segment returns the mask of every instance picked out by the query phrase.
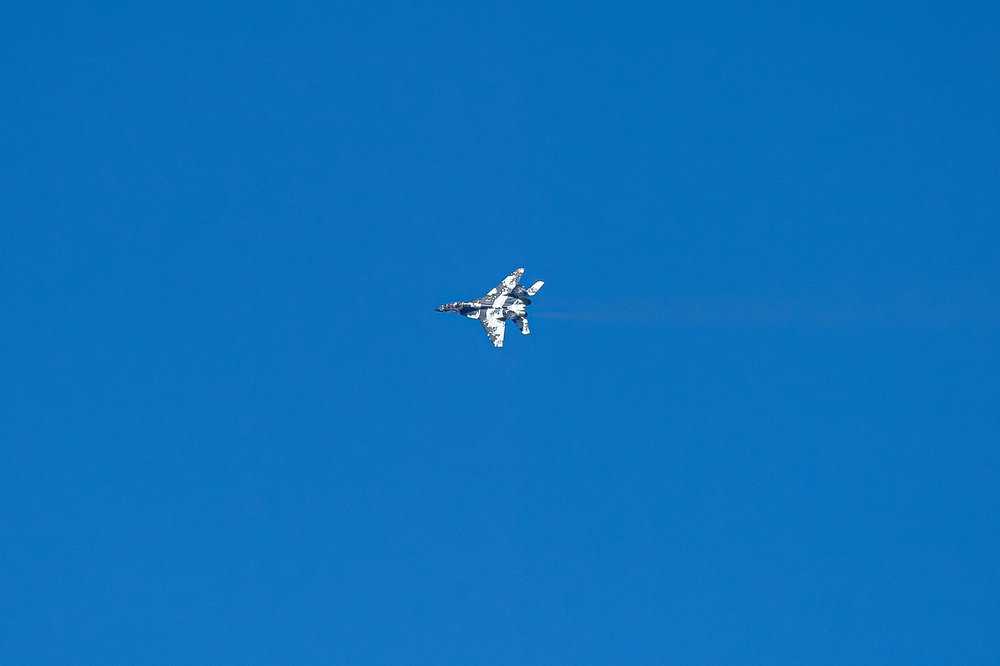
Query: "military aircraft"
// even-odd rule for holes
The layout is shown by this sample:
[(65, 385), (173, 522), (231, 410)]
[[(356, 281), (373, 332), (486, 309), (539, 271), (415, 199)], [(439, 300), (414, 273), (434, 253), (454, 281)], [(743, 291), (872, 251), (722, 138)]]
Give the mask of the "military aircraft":
[(496, 287), (491, 290), (484, 296), (471, 301), (446, 303), (435, 309), (439, 312), (453, 312), (470, 318), (479, 320), (493, 345), (498, 348), (503, 346), (506, 320), (511, 320), (517, 325), (523, 335), (529, 334), (526, 308), (531, 302), (530, 297), (535, 295), (543, 285), (543, 281), (538, 281), (526, 288), (518, 283), (525, 269), (519, 268), (511, 273)]

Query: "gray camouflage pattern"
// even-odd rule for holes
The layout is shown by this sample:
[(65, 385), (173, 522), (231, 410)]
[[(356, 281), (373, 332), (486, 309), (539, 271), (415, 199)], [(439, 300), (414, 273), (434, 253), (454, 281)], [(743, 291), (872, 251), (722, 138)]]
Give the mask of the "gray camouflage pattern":
[(484, 296), (474, 300), (446, 303), (435, 309), (439, 312), (453, 312), (470, 318), (479, 320), (491, 342), (497, 348), (503, 347), (507, 320), (513, 321), (524, 336), (530, 333), (527, 319), (526, 306), (531, 304), (530, 297), (535, 295), (543, 285), (543, 281), (538, 281), (526, 288), (518, 283), (525, 269), (519, 268), (508, 275), (503, 281)]

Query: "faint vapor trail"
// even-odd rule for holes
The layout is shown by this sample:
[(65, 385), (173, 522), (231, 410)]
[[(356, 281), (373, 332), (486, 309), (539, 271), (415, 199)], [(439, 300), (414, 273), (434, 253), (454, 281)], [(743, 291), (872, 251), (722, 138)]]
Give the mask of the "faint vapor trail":
[(637, 304), (618, 303), (604, 307), (586, 306), (534, 311), (531, 316), (552, 319), (617, 323), (654, 323), (677, 326), (704, 326), (825, 329), (886, 328), (945, 329), (957, 326), (1000, 328), (1000, 297), (980, 293), (964, 293), (956, 295), (933, 297), (912, 295), (805, 298), (742, 297), (722, 296), (675, 299)]

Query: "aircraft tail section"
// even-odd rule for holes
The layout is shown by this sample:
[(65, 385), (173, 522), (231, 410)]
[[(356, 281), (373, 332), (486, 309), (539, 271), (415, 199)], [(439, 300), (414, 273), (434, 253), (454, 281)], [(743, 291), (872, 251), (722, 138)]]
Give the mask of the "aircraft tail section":
[(514, 317), (513, 321), (518, 327), (523, 335), (528, 335), (530, 332), (526, 316)]
[(526, 293), (529, 297), (534, 295), (540, 290), (544, 283), (543, 281), (537, 281), (530, 286), (530, 287), (526, 289)]

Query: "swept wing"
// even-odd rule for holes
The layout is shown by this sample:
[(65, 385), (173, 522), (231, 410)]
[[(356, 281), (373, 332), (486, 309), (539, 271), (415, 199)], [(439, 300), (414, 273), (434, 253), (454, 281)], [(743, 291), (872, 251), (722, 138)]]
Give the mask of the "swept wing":
[(499, 348), (503, 346), (505, 331), (505, 320), (502, 315), (502, 310), (495, 308), (485, 308), (481, 310), (478, 318), (490, 340), (494, 346)]
[(524, 268), (518, 268), (508, 275), (499, 285), (488, 292), (486, 296), (497, 296), (506, 295), (510, 293), (518, 283), (524, 272)]

